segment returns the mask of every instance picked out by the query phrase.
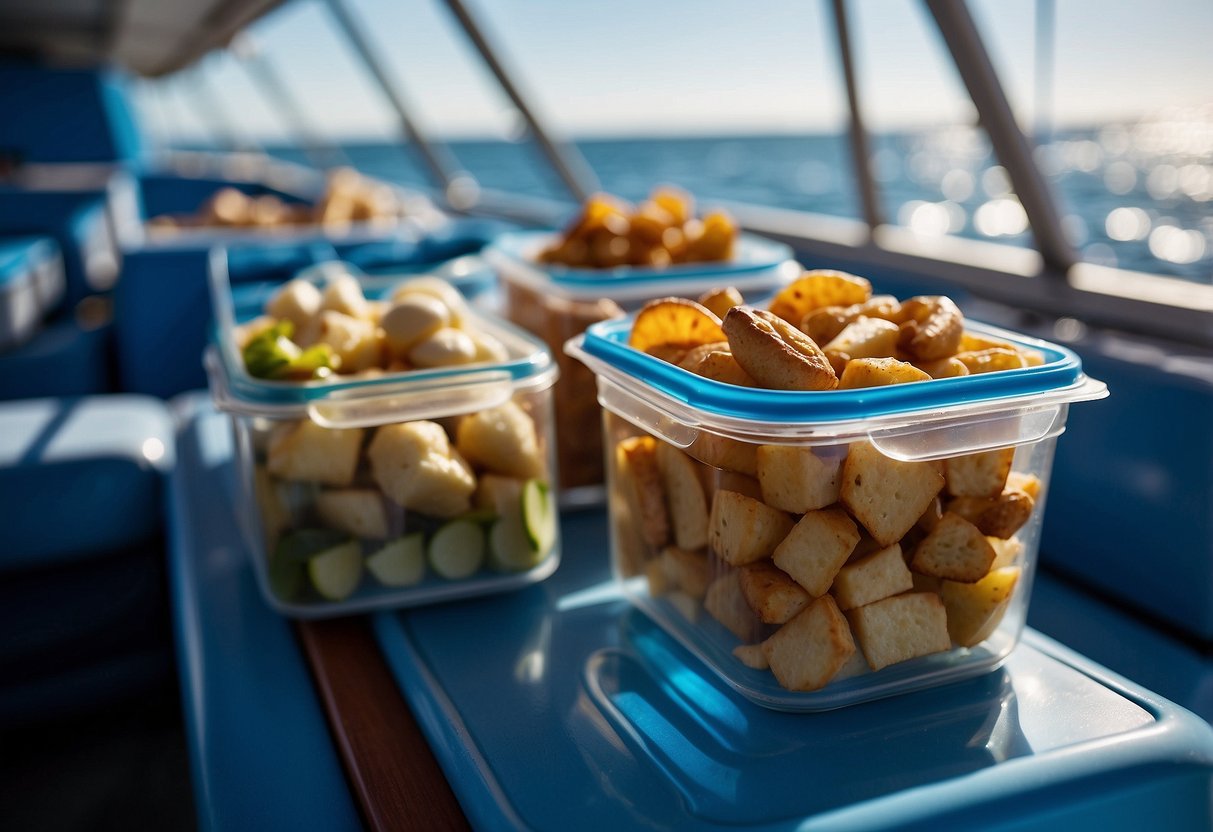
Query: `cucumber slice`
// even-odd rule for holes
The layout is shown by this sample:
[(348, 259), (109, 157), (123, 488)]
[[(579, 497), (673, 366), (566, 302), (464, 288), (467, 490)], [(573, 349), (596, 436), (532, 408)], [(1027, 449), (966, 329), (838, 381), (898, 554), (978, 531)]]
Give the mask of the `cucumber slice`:
[(323, 551), (311, 557), (307, 562), (308, 574), (315, 589), (323, 598), (333, 601), (341, 601), (353, 594), (361, 580), (362, 574), (362, 557), (360, 545), (353, 540)]
[(389, 543), (366, 558), (366, 567), (380, 584), (390, 587), (412, 586), (420, 582), (425, 574), (425, 545), (424, 534), (418, 532), (407, 535)]
[(557, 512), (547, 482), (531, 478), (524, 484), (522, 495), (522, 512), (523, 522), (529, 540), (540, 559), (550, 552), (555, 542), (557, 534)]
[(459, 580), (469, 577), (480, 569), (484, 561), (485, 549), (485, 535), (479, 524), (470, 520), (461, 519), (448, 522), (434, 534), (430, 541), (429, 552), (429, 562), (434, 571), (444, 578), (451, 580)]
[(522, 522), (521, 514), (516, 512), (504, 515), (492, 526), (489, 536), (490, 552), (490, 563), (496, 570), (512, 572), (528, 570), (533, 567), (542, 559), (539, 552), (532, 542)]

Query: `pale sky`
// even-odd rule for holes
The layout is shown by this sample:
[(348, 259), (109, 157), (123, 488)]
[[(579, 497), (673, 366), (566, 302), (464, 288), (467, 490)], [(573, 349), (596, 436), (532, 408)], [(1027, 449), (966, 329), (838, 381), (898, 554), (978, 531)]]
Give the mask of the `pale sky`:
[[(615, 0), (609, 3), (568, 0), (466, 0), (537, 109), (557, 133), (568, 136), (839, 131), (845, 123), (845, 105), (827, 0)], [(1213, 106), (1213, 3), (1208, 0), (1109, 0), (1056, 0), (1054, 123), (1079, 125), (1136, 118), (1168, 107)], [(506, 135), (516, 120), (512, 109), (440, 0), (348, 0), (360, 14), (421, 126), (435, 135)], [(922, 3), (912, 0), (851, 0), (852, 28), (865, 115), (874, 131), (972, 121), (971, 105)], [(320, 0), (294, 0), (257, 23), (251, 30), (269, 60), (289, 83), (313, 127), (332, 138), (395, 139), (392, 117)], [(1028, 127), (1034, 116), (1035, 0), (971, 0), (970, 4), (1021, 121)], [(234, 58), (216, 54), (202, 65), (210, 88), (237, 128), (264, 141), (290, 138), (272, 109), (267, 108)], [(172, 124), (178, 136), (197, 136), (202, 127), (186, 82), (178, 78), (144, 95), (154, 130)]]

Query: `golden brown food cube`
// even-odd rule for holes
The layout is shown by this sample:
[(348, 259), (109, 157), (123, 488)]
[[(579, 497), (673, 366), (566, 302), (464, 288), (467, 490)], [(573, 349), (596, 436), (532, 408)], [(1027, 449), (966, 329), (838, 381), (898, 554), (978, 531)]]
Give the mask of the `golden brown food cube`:
[(854, 522), (843, 510), (835, 508), (806, 512), (775, 549), (772, 557), (775, 565), (789, 575), (814, 597), (825, 595), (861, 537)]
[(811, 448), (786, 445), (760, 445), (756, 452), (757, 477), (762, 489), (763, 501), (774, 507), (793, 513), (801, 513), (826, 507), (838, 501), (840, 485), (839, 471), (842, 459), (819, 456)]
[(780, 685), (789, 690), (812, 691), (824, 687), (848, 661), (856, 649), (848, 623), (829, 594), (817, 599), (765, 641), (762, 645), (763, 652)]
[(662, 551), (660, 557), (661, 566), (668, 581), (692, 597), (702, 598), (712, 580), (713, 572), (709, 559), (701, 552), (690, 551), (674, 546), (667, 546)]
[(890, 459), (882, 454), (868, 441), (851, 444), (842, 472), (841, 500), (856, 518), (879, 543), (886, 546), (901, 539), (914, 525), (944, 486), (944, 478), (935, 462), (908, 462)]
[(737, 570), (729, 570), (711, 583), (707, 589), (704, 604), (705, 610), (743, 642), (751, 642), (762, 633), (762, 622), (748, 604), (741, 590), (740, 577)]
[(995, 558), (996, 553), (980, 529), (960, 516), (946, 511), (933, 529), (916, 547), (909, 567), (920, 574), (972, 584), (987, 575)]
[(870, 667), (874, 671), (899, 662), (934, 653), (948, 651), (951, 647), (945, 608), (938, 595), (928, 592), (912, 592), (883, 599), (849, 611), (847, 616)]
[(1010, 473), (1015, 451), (1014, 447), (966, 455), (945, 460), (945, 473), (948, 493), (954, 496), (995, 497), (1002, 493)]
[(835, 578), (831, 591), (841, 609), (846, 610), (858, 607), (910, 590), (913, 586), (913, 578), (904, 561), (900, 544), (894, 544), (843, 566)]
[(713, 500), (710, 524), (710, 543), (716, 554), (730, 565), (740, 566), (768, 557), (793, 528), (793, 521), (787, 514), (736, 492), (718, 490)]
[(993, 570), (986, 577), (975, 583), (960, 583), (943, 580), (940, 590), (940, 596), (947, 613), (948, 630), (952, 641), (961, 646), (970, 647), (988, 638), (1003, 618), (1021, 574), (1020, 567), (1011, 566)]
[(616, 473), (625, 499), (630, 508), (634, 521), (638, 523), (642, 538), (646, 545), (656, 548), (664, 546), (670, 538), (670, 521), (656, 458), (657, 439), (647, 436), (637, 436), (622, 440), (616, 447), (617, 460)]
[(656, 457), (674, 530), (674, 539), (679, 547), (689, 550), (699, 549), (708, 543), (708, 506), (698, 471), (698, 463), (670, 444), (663, 442), (657, 442)]
[(736, 570), (741, 591), (748, 605), (765, 624), (781, 624), (791, 619), (812, 601), (813, 597), (789, 575), (770, 561), (762, 560), (742, 567)]

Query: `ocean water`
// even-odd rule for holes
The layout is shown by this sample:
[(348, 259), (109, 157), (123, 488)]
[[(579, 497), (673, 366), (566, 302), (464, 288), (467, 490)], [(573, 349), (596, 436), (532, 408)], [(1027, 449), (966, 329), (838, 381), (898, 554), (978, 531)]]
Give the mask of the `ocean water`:
[[(1203, 283), (1213, 282), (1213, 121), (1195, 124), (1125, 124), (1061, 133), (1037, 148), (1037, 160), (1057, 195), (1066, 234), (1086, 260), (1122, 268), (1172, 275)], [(576, 143), (605, 190), (631, 200), (643, 198), (655, 183), (672, 182), (692, 192), (703, 206), (716, 201), (734, 201), (855, 218), (861, 214), (846, 135), (786, 135), (590, 140)], [(884, 134), (873, 137), (872, 167), (880, 189), (883, 217), (926, 234), (950, 234), (1023, 246), (1032, 244), (1023, 212), (983, 133), (969, 127), (926, 132)], [(488, 188), (565, 199), (569, 198), (537, 148), (528, 142), (454, 141), (444, 145), (455, 163)], [(421, 165), (407, 146), (367, 143), (342, 147), (351, 162), (366, 172), (404, 185), (427, 185)], [(284, 150), (279, 155), (303, 161), (298, 151)]]

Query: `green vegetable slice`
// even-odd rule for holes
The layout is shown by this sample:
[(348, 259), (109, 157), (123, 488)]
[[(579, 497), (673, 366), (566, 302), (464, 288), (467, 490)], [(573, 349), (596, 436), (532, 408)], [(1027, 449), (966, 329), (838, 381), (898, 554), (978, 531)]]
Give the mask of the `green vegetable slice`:
[(421, 581), (425, 573), (425, 537), (422, 532), (409, 534), (387, 544), (379, 550), (366, 558), (366, 567), (380, 584), (390, 587), (402, 587), (415, 585)]
[(242, 351), (242, 356), (246, 369), (250, 375), (259, 378), (273, 378), (278, 373), (286, 368), (300, 355), (301, 349), (290, 340), (294, 332), (294, 325), (288, 320), (282, 320), (256, 335), (247, 343)]
[(353, 594), (361, 580), (363, 563), (361, 549), (357, 542), (352, 540), (312, 556), (307, 563), (309, 576), (315, 589), (324, 599), (341, 602)]
[(558, 523), (557, 512), (547, 482), (531, 478), (524, 484), (522, 495), (522, 509), (523, 523), (529, 540), (540, 559), (550, 552), (556, 540)]
[(469, 577), (480, 569), (484, 561), (485, 549), (485, 535), (479, 523), (464, 519), (458, 519), (447, 523), (436, 532), (431, 539), (429, 549), (429, 562), (434, 571), (444, 578), (451, 580), (460, 580)]

